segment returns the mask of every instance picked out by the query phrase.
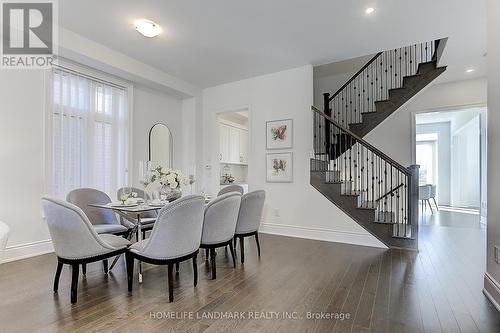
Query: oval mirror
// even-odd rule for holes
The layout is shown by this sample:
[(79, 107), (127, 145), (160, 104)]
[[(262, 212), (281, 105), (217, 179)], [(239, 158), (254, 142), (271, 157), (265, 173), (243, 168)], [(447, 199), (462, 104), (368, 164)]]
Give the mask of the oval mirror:
[(149, 161), (151, 161), (153, 167), (159, 166), (159, 165), (172, 168), (173, 166), (173, 143), (172, 134), (170, 130), (166, 125), (160, 123), (154, 125), (151, 129), (149, 133)]

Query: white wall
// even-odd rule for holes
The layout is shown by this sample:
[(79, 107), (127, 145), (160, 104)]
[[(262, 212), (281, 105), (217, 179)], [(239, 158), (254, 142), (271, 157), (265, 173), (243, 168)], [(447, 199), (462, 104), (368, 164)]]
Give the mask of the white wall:
[(488, 148), (488, 210), (487, 233), (487, 264), (485, 278), (485, 291), (495, 303), (500, 312), (500, 265), (495, 262), (494, 257), (494, 246), (500, 246), (500, 191), (497, 190), (500, 188), (500, 156), (496, 147), (500, 141), (500, 61), (500, 40), (498, 37), (498, 31), (500, 31), (500, 22), (497, 15), (500, 11), (500, 2), (496, 0), (489, 0), (488, 5)]
[(439, 84), (433, 84), (427, 87), (400, 109), (389, 117), (365, 137), (365, 139), (383, 151), (393, 159), (406, 166), (411, 165), (414, 161), (412, 142), (413, 138), (413, 124), (412, 120), (415, 113), (425, 111), (435, 111), (472, 105), (485, 105), (487, 102), (487, 84), (486, 79), (475, 79)]
[[(384, 246), (348, 217), (310, 185), (309, 165), (312, 149), (312, 121), (311, 106), (313, 99), (313, 79), (311, 65), (213, 87), (203, 90), (203, 162), (212, 169), (204, 169), (204, 187), (210, 194), (215, 194), (218, 188), (218, 170), (217, 161), (218, 145), (216, 127), (217, 113), (249, 107), (249, 126), (250, 134), (248, 180), (250, 190), (264, 189), (267, 195), (262, 230), (268, 232), (374, 246)], [(292, 118), (294, 122), (294, 130), (293, 149), (283, 151), (292, 151), (294, 159), (294, 183), (267, 183), (265, 165), (266, 150), (265, 135), (266, 120)]]
[(46, 252), (52, 249), (46, 224), (42, 219), (40, 198), (44, 192), (44, 170), (43, 147), (44, 136), (43, 128), (45, 97), (45, 88), (44, 71), (38, 70), (0, 70), (0, 197), (0, 219), (9, 225), (11, 232), (8, 242), (8, 248), (3, 258), (7, 259), (31, 254), (30, 244), (39, 252)]
[(184, 137), (182, 107), (182, 100), (173, 97), (168, 95), (163, 92), (142, 86), (134, 86), (133, 95), (133, 109), (132, 164), (132, 178), (134, 186), (139, 186), (139, 174), (138, 167), (140, 161), (148, 160), (149, 132), (152, 126), (157, 123), (163, 123), (171, 130), (173, 139), (174, 149), (174, 163), (173, 167), (183, 170), (185, 161), (183, 154), (184, 150), (183, 145)]

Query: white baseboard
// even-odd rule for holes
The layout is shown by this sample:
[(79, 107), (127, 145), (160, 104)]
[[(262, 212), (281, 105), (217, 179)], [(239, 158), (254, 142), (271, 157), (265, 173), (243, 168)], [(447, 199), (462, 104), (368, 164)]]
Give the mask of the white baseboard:
[(264, 233), (278, 235), (301, 238), (325, 241), (343, 243), (388, 249), (387, 247), (373, 236), (367, 233), (350, 232), (326, 229), (309, 227), (305, 227), (281, 224), (269, 223), (262, 223), (259, 232)]
[(52, 241), (50, 240), (46, 240), (12, 246), (6, 248), (1, 261), (3, 263), (9, 262), (36, 256), (48, 253), (54, 252)]
[(499, 312), (500, 312), (500, 285), (489, 273), (485, 272), (484, 279), (484, 285), (483, 292), (485, 295)]

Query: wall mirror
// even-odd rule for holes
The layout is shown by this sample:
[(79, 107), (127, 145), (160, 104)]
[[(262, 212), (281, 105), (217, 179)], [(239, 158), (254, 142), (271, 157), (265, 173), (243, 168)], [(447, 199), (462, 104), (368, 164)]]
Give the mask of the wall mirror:
[(164, 124), (158, 123), (153, 126), (150, 130), (149, 135), (149, 161), (151, 161), (152, 166), (155, 167), (160, 165), (166, 167), (173, 168), (173, 141), (172, 134), (169, 128)]

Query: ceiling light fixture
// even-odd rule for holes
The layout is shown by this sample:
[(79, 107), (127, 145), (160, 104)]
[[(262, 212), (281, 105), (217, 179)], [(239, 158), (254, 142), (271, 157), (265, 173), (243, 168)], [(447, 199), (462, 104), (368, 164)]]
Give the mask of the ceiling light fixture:
[(470, 68), (466, 70), (466, 73), (470, 73), (474, 72), (474, 69), (472, 68)]
[(375, 10), (374, 8), (370, 7), (366, 9), (365, 12), (365, 13), (369, 15), (370, 14), (372, 14)]
[(157, 36), (160, 34), (161, 30), (160, 26), (154, 22), (149, 20), (143, 19), (135, 21), (135, 26), (136, 30), (144, 36), (149, 38)]

